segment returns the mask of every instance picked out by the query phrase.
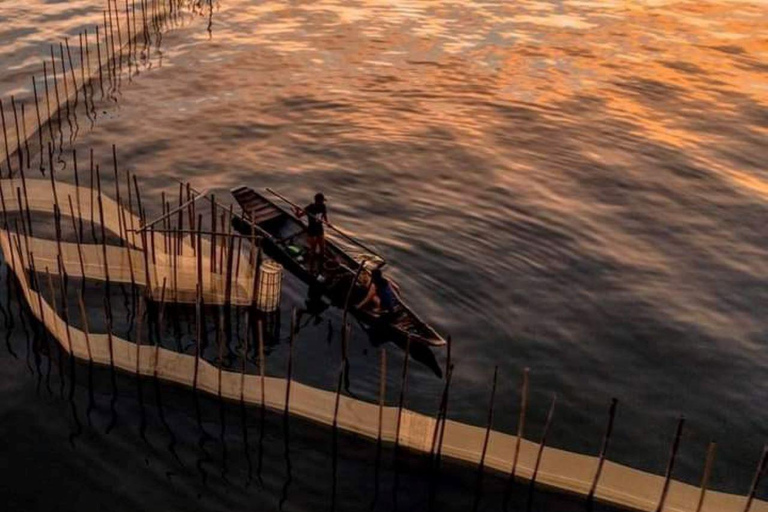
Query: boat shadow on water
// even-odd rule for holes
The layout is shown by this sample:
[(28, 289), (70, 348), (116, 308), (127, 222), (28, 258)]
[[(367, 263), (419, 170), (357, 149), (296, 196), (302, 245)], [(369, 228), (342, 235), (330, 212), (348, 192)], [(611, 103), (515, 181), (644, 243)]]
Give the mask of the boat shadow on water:
[[(401, 339), (391, 336), (389, 326), (385, 324), (367, 324), (354, 317), (363, 332), (367, 335), (368, 341), (373, 348), (378, 348), (388, 343), (392, 343), (403, 351), (407, 350), (411, 358), (427, 367), (439, 378), (443, 377), (442, 369), (430, 347), (422, 344), (414, 343), (409, 344)], [(320, 325), (324, 320), (324, 314), (333, 306), (324, 300), (322, 287), (310, 285), (307, 290), (307, 295), (303, 306), (297, 310), (297, 331), (310, 325)], [(329, 336), (331, 331), (329, 328)]]

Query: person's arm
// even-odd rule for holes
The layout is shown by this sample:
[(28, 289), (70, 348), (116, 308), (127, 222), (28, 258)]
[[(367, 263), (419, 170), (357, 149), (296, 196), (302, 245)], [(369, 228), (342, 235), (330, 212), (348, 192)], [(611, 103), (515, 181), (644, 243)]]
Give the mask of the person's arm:
[(370, 302), (373, 298), (375, 294), (375, 285), (371, 284), (368, 289), (368, 291), (365, 298), (359, 303), (356, 306), (357, 309), (361, 309)]
[(304, 216), (306, 212), (305, 210), (295, 206), (293, 209), (294, 209), (294, 212), (297, 217), (300, 218)]

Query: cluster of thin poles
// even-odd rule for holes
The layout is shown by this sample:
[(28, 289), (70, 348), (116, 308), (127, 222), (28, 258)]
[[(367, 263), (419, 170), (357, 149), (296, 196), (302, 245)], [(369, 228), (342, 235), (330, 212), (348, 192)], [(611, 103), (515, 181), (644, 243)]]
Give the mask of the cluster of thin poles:
[[(103, 23), (85, 29), (77, 34), (78, 46), (71, 45), (69, 36), (49, 47), (50, 58), (42, 61), (42, 80), (39, 75), (31, 77), (33, 96), (22, 101), (11, 95), (7, 117), (4, 102), (0, 98), (0, 119), (2, 126), (6, 165), (10, 176), (22, 168), (31, 169), (35, 137), (39, 152), (39, 170), (44, 173), (46, 169), (44, 158), (46, 145), (51, 144), (57, 152), (56, 163), (61, 165), (64, 145), (64, 123), (68, 126), (70, 145), (79, 134), (79, 126), (76, 113), (82, 100), (86, 115), (92, 126), (97, 117), (96, 97), (98, 90), (99, 102), (106, 99), (117, 102), (125, 66), (129, 81), (143, 67), (151, 67), (152, 50), (158, 52), (164, 32), (177, 26), (182, 22), (182, 9), (194, 9), (195, 5), (187, 0), (126, 0), (122, 6), (119, 0), (107, 0), (107, 9), (103, 9)], [(28, 123), (28, 111), (34, 106), (34, 118)], [(9, 142), (9, 133), (15, 133), (15, 148)]]

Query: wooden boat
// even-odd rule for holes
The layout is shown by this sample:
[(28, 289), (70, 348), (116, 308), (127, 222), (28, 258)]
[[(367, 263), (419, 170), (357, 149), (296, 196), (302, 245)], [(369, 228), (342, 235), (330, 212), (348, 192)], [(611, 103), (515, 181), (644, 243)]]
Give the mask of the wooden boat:
[(398, 297), (398, 304), (392, 313), (380, 315), (368, 308), (359, 310), (355, 307), (367, 294), (370, 278), (368, 265), (354, 258), (326, 236), (326, 250), (322, 262), (314, 263), (315, 268), (322, 267), (318, 275), (310, 270), (307, 257), (309, 250), (307, 224), (263, 195), (248, 187), (238, 187), (230, 191), (243, 210), (242, 216), (235, 218), (233, 227), (242, 234), (251, 235), (253, 228), (262, 238), (264, 251), (307, 284), (320, 290), (336, 307), (345, 308), (368, 327), (384, 330), (397, 342), (406, 343), (409, 337), (411, 342), (431, 346), (443, 346), (446, 342), (435, 330), (423, 321)]

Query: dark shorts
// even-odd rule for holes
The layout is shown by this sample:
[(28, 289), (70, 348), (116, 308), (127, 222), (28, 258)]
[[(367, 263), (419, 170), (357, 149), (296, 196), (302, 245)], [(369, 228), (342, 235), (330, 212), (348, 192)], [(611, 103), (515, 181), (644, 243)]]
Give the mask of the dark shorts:
[(324, 234), (324, 230), (322, 225), (316, 226), (312, 226), (311, 224), (308, 228), (308, 236), (313, 237), (322, 237)]

